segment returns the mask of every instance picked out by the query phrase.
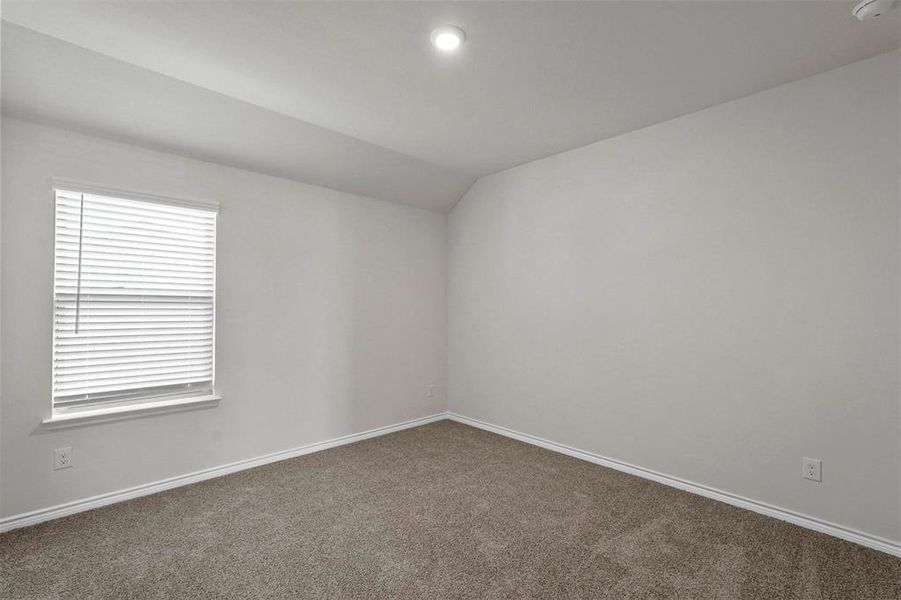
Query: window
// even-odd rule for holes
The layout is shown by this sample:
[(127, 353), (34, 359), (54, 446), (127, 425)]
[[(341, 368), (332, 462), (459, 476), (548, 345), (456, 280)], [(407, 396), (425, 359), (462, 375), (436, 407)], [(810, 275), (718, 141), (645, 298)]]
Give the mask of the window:
[(153, 402), (212, 395), (214, 379), (215, 251), (217, 207), (198, 204), (91, 192), (87, 188), (55, 186), (55, 244), (52, 400), (54, 417)]

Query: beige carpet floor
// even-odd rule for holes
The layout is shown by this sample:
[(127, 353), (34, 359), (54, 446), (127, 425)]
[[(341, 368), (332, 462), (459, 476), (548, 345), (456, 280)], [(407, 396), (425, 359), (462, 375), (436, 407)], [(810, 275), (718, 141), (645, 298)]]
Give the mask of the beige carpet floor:
[(0, 536), (0, 598), (40, 598), (479, 598), (561, 598), (882, 599), (901, 598), (901, 560), (782, 522), (452, 422), (444, 421), (87, 512)]

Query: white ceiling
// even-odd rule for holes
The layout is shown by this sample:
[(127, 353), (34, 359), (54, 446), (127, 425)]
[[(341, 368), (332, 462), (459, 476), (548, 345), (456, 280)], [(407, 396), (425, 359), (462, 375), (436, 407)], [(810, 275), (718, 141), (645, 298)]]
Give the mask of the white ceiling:
[[(897, 16), (861, 23), (849, 15), (853, 2), (364, 2), (5, 2), (2, 19), (92, 51), (82, 52), (19, 28), (3, 28), (4, 109), (33, 118), (73, 123), (81, 128), (311, 182), (439, 210), (448, 210), (476, 177), (668, 119), (897, 48), (900, 39)], [(89, 72), (105, 93), (134, 105), (112, 111), (44, 100), (44, 93), (61, 87), (34, 83), (34, 73), (65, 75), (74, 86), (80, 72)], [(458, 55), (440, 55), (429, 47), (429, 30), (445, 22), (462, 26), (469, 38)], [(163, 101), (164, 109), (153, 118), (153, 128), (140, 125), (151, 105)], [(208, 103), (217, 109), (200, 111)]]
[(475, 178), (314, 125), (65, 43), (53, 38), (4, 22), (2, 29), (2, 102), (5, 115), (38, 121), (200, 159), (382, 199), (445, 212), (467, 190)]

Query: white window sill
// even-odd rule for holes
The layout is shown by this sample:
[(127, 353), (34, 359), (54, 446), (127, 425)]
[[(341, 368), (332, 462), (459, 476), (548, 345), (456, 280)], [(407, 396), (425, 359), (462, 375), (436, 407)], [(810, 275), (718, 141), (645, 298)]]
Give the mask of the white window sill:
[(222, 398), (218, 395), (205, 395), (186, 398), (152, 401), (132, 405), (108, 407), (54, 415), (42, 421), (43, 428), (54, 429), (106, 422), (130, 419), (159, 414), (215, 407)]

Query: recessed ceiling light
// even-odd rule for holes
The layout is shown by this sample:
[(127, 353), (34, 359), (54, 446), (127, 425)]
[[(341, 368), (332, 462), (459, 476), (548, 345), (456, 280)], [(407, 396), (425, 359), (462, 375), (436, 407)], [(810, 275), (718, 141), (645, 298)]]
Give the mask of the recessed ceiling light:
[(449, 25), (436, 28), (431, 32), (430, 39), (432, 44), (438, 49), (445, 52), (450, 52), (456, 50), (465, 41), (466, 37), (464, 31), (458, 27)]

